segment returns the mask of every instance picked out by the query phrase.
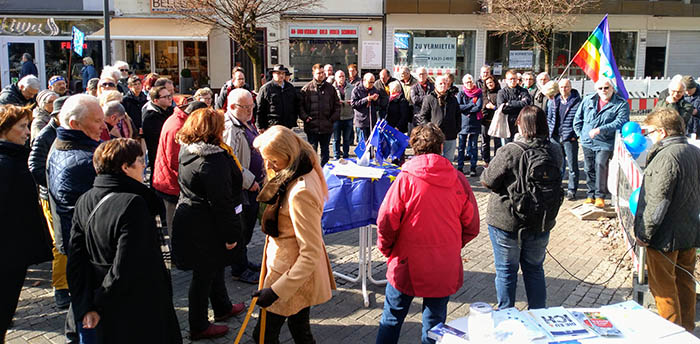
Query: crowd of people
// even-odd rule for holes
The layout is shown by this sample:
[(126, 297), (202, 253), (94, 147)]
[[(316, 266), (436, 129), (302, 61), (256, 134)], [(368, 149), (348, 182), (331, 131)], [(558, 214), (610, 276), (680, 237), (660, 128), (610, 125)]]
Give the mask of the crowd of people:
[[(10, 237), (0, 249), (5, 260), (0, 326), (2, 336), (10, 326), (28, 266), (51, 260), (55, 305), (68, 311), (64, 328), (68, 343), (182, 342), (180, 327), (173, 305), (170, 273), (164, 261), (170, 251), (174, 267), (193, 272), (188, 293), (189, 334), (192, 340), (224, 336), (230, 328), (210, 322), (208, 308), (211, 302), (215, 322), (222, 322), (246, 310), (243, 295), (232, 301), (225, 284), (226, 266), (234, 280), (257, 285), (257, 304), (267, 310), (254, 328), (254, 339), (274, 343), (286, 321), (295, 343), (314, 343), (309, 316), (311, 307), (330, 300), (335, 283), (322, 235), (321, 218), (328, 190), (321, 168), (331, 159), (331, 138), (334, 159), (349, 158), (354, 140), (367, 139), (379, 119), (409, 135), (412, 152), (382, 203), (377, 217), (379, 250), (388, 258), (386, 297), (376, 343), (396, 343), (413, 297), (423, 297), (422, 343), (431, 343), (427, 331), (446, 319), (447, 301), (464, 284), (460, 250), (479, 234), (479, 208), (466, 176), (479, 176), (479, 140), (484, 164), (479, 182), (491, 191), (485, 219), (493, 248), (498, 308), (514, 307), (518, 270), (522, 270), (529, 308), (546, 308), (546, 286), (543, 265), (549, 236), (564, 198), (576, 200), (579, 181), (578, 148), (583, 150), (587, 192), (585, 202), (603, 208), (608, 195), (607, 176), (616, 133), (629, 119), (630, 109), (609, 78), (599, 79), (592, 94), (581, 95), (565, 77), (554, 81), (545, 73), (507, 71), (501, 84), (484, 65), (478, 78), (466, 73), (457, 86), (453, 74), (430, 78), (425, 68), (402, 68), (395, 79), (388, 70), (359, 76), (357, 65), (348, 65), (348, 73), (315, 63), (311, 68), (312, 80), (298, 90), (289, 82), (289, 71), (282, 64), (270, 69), (270, 79), (255, 93), (247, 83), (243, 70), (236, 67), (218, 94), (204, 87), (184, 102), (176, 103), (174, 82), (156, 75), (132, 76), (125, 61), (103, 68), (98, 78), (91, 59), (84, 59), (85, 91), (71, 96), (63, 76), (51, 76), (44, 91), (37, 76), (29, 74), (0, 91), (0, 175), (5, 176), (0, 201)], [(675, 76), (646, 123), (653, 146), (635, 220), (638, 245), (649, 246), (650, 287), (663, 316), (693, 331), (695, 300), (690, 298), (691, 281), (675, 277), (660, 255), (692, 272), (695, 262), (694, 248), (700, 244), (700, 198), (677, 193), (698, 183), (700, 151), (689, 146), (684, 136), (700, 131), (700, 95), (693, 77)], [(247, 249), (258, 221), (266, 239), (263, 257), (250, 257)], [(504, 118), (511, 136), (491, 137), (489, 127), (499, 116)], [(290, 129), (302, 126), (306, 139)]]

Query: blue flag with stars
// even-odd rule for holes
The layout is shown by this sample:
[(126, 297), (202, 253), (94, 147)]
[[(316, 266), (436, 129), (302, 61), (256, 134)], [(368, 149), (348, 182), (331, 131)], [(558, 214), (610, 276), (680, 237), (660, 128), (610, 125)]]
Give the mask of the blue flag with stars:
[(388, 124), (385, 120), (381, 120), (375, 127), (370, 144), (371, 145), (376, 147), (376, 162), (381, 165), (386, 160), (390, 162), (399, 159), (403, 154), (409, 143), (409, 137)]

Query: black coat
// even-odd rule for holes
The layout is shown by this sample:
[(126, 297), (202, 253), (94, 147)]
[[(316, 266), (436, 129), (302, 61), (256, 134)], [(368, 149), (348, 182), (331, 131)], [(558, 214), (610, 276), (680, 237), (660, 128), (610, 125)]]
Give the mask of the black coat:
[(389, 103), (390, 95), (388, 91), (387, 93), (386, 87), (392, 82), (397, 80), (391, 76), (388, 81), (385, 83), (380, 79), (374, 82), (374, 88), (378, 90), (379, 95), (378, 104), (379, 102), (378, 112), (379, 118), (385, 118), (387, 110)]
[(368, 102), (367, 97), (371, 95), (378, 94), (377, 88), (366, 89), (361, 83), (353, 89), (351, 96), (351, 103), (354, 113), (354, 119), (353, 123), (356, 128), (370, 128), (377, 123), (377, 118), (378, 100)]
[[(67, 274), (75, 319), (81, 319), (88, 311), (96, 311), (101, 317), (97, 333), (101, 343), (182, 343), (178, 319), (173, 306), (171, 280), (162, 258), (160, 242), (154, 217), (158, 214), (159, 200), (152, 191), (142, 184), (125, 175), (98, 175), (95, 179), (94, 186), (78, 200), (75, 210), (68, 257)], [(95, 212), (93, 218), (88, 220), (99, 201), (109, 193), (113, 194)]]
[(146, 104), (143, 110), (142, 119), (142, 124), (143, 138), (146, 144), (148, 156), (148, 166), (153, 170), (154, 165), (156, 158), (157, 149), (163, 125), (169, 116), (173, 114), (174, 108), (170, 107), (163, 109), (152, 102)]
[(129, 91), (122, 101), (122, 104), (126, 112), (132, 120), (134, 124), (134, 129), (137, 133), (142, 126), (142, 111), (143, 107), (148, 101), (146, 95), (142, 92), (138, 95), (134, 95), (133, 92)]
[(257, 113), (256, 124), (259, 129), (266, 129), (275, 125), (282, 125), (291, 128), (295, 127), (299, 116), (300, 106), (300, 95), (291, 83), (285, 82), (282, 88), (276, 82), (270, 81), (261, 87), (257, 97)]
[(34, 98), (30, 99), (26, 99), (22, 94), (16, 83), (15, 84), (11, 84), (7, 86), (0, 91), (0, 105), (6, 105), (11, 104), (13, 105), (24, 106), (28, 104), (34, 100)]
[(517, 117), (524, 106), (532, 105), (532, 100), (528, 91), (524, 88), (520, 86), (517, 86), (513, 88), (505, 87), (499, 90), (497, 97), (497, 107), (505, 104), (502, 111), (507, 117), (511, 136), (514, 136), (517, 131), (517, 127), (515, 124)]
[(329, 134), (333, 133), (333, 123), (340, 119), (340, 106), (338, 94), (333, 86), (329, 83), (324, 81), (320, 84), (312, 80), (301, 89), (301, 100), (302, 104), (299, 118), (304, 122), (304, 130), (306, 133), (321, 134)]
[(5, 266), (26, 267), (30, 265), (52, 260), (51, 241), (46, 221), (40, 208), (35, 184), (28, 169), (27, 163), (29, 149), (24, 146), (0, 140), (0, 194), (0, 215), (3, 220), (2, 231), (2, 240), (0, 240), (0, 258)]
[(408, 131), (408, 122), (412, 119), (413, 115), (410, 106), (408, 102), (402, 92), (398, 97), (393, 100), (390, 100), (387, 109), (386, 120), (389, 125), (399, 130), (400, 132), (405, 133)]
[(48, 194), (46, 172), (46, 165), (49, 152), (52, 145), (56, 138), (57, 134), (58, 122), (53, 117), (49, 122), (40, 132), (32, 144), (32, 149), (28, 159), (30, 173), (31, 172), (35, 182), (39, 187), (39, 195), (41, 199), (48, 200)]
[[(410, 91), (411, 95), (411, 99), (413, 103), (413, 114), (416, 115), (419, 113), (422, 107), (423, 100), (427, 94), (431, 93), (434, 89), (434, 84), (428, 80), (426, 85), (426, 89), (424, 90), (421, 84), (417, 83), (413, 86), (412, 86)], [(415, 126), (417, 123), (415, 119), (414, 118), (413, 123)]]
[(180, 188), (180, 197), (173, 220), (173, 260), (177, 267), (183, 270), (222, 267), (232, 259), (232, 251), (226, 250), (225, 244), (239, 243), (236, 249), (242, 248), (245, 243), (242, 238), (240, 213), (242, 212), (242, 174), (231, 155), (218, 146), (202, 143), (181, 145), (179, 156), (179, 170), (178, 180)]
[(426, 124), (430, 122), (434, 123), (442, 130), (446, 140), (455, 140), (461, 127), (461, 117), (457, 100), (454, 96), (447, 94), (445, 99), (445, 103), (440, 107), (437, 94), (434, 90), (426, 96), (423, 100), (421, 111), (416, 116), (417, 124)]

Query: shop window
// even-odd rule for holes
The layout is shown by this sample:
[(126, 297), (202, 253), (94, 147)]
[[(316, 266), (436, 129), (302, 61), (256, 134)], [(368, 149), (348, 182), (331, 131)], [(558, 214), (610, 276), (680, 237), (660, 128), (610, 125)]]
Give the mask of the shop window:
[(447, 72), (455, 74), (455, 79), (458, 84), (463, 75), (468, 73), (474, 75), (475, 31), (422, 30), (397, 30), (394, 34), (394, 66), (407, 66), (413, 71), (419, 67), (425, 67), (434, 75)]
[(610, 32), (610, 38), (613, 52), (620, 74), (624, 77), (634, 77), (635, 75), (636, 58), (637, 36), (637, 32)]
[(290, 66), (294, 71), (294, 81), (308, 81), (312, 80), (312, 66), (317, 63), (322, 65), (329, 64), (333, 65), (334, 70), (347, 70), (348, 64), (357, 64), (358, 48), (358, 43), (357, 39), (339, 39), (295, 38), (290, 40)]
[(129, 63), (132, 73), (141, 76), (145, 75), (151, 72), (151, 56), (150, 45), (151, 41), (145, 40), (138, 41), (126, 41), (126, 62)]
[[(207, 42), (201, 41), (183, 41), (183, 68), (181, 84), (181, 92), (193, 93), (197, 89), (209, 85), (208, 68)], [(186, 80), (187, 69), (190, 75), (189, 80)]]
[(504, 75), (508, 69), (514, 69), (520, 71), (530, 71), (541, 72), (545, 70), (544, 66), (545, 62), (544, 55), (540, 49), (536, 47), (533, 48), (534, 44), (531, 39), (527, 39), (523, 45), (521, 39), (512, 34), (497, 35), (495, 31), (489, 31), (487, 34), (486, 59), (486, 63), (492, 66), (493, 74), (499, 76)]
[[(72, 52), (71, 63), (71, 89), (76, 89), (78, 80), (82, 79), (80, 73), (83, 67), (82, 58), (70, 49), (70, 40), (44, 40), (45, 66), (45, 72), (47, 82), (53, 75), (60, 75), (67, 78), (69, 54)], [(94, 65), (98, 73), (102, 68), (102, 41), (97, 41), (88, 40), (84, 42), (83, 53), (83, 58), (88, 56), (93, 59)], [(83, 81), (80, 86), (84, 88), (83, 84), (88, 81)]]
[(155, 73), (159, 74), (162, 77), (166, 77), (173, 81), (173, 83), (178, 87), (180, 82), (179, 75), (179, 66), (178, 41), (154, 41), (155, 57)]

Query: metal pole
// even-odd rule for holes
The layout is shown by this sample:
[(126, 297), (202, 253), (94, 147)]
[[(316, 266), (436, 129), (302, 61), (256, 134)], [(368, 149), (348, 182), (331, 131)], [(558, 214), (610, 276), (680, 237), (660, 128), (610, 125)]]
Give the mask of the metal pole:
[(103, 4), (104, 24), (104, 48), (103, 65), (111, 65), (111, 49), (110, 26), (109, 3), (109, 0), (104, 0)]
[[(382, 18), (382, 40), (381, 38), (382, 46), (382, 68), (386, 68), (386, 43), (387, 45), (386, 38), (386, 22), (387, 24), (386, 15), (386, 0), (382, 0), (383, 4), (382, 5), (383, 9)], [(393, 45), (393, 40), (392, 43)]]

